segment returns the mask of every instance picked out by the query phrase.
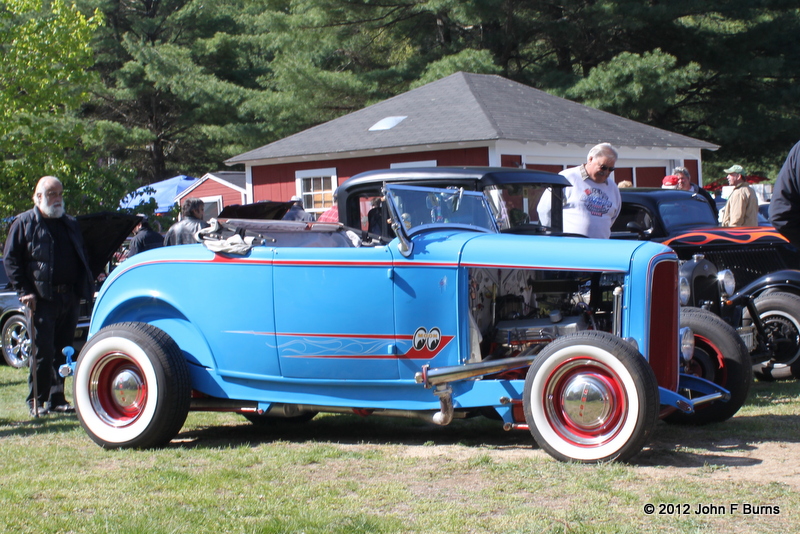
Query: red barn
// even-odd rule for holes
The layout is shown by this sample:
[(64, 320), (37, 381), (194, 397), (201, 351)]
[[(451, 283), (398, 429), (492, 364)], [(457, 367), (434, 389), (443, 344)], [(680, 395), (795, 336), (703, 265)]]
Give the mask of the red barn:
[(219, 171), (206, 174), (176, 197), (176, 202), (180, 205), (185, 198), (194, 197), (202, 199), (205, 203), (205, 218), (209, 219), (217, 216), (224, 206), (248, 203), (246, 192), (246, 176), (244, 172), (238, 171)]

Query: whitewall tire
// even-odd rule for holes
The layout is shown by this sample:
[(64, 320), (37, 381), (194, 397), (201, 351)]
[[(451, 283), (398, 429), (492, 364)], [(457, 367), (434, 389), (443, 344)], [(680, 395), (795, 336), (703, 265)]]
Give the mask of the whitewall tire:
[(185, 421), (189, 408), (191, 391), (186, 363), (179, 348), (172, 339), (159, 329), (145, 323), (122, 323), (103, 328), (84, 346), (77, 363), (74, 380), (74, 390), (76, 409), (81, 425), (95, 442), (106, 448), (146, 448), (163, 446), (177, 434)]

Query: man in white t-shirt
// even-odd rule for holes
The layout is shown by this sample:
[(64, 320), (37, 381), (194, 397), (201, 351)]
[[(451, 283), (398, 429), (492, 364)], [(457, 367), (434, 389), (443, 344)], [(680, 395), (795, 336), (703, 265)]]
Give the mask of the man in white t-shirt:
[[(610, 237), (611, 226), (620, 213), (621, 197), (617, 186), (609, 177), (614, 170), (618, 155), (616, 150), (610, 143), (601, 143), (590, 150), (585, 164), (564, 170), (558, 173), (567, 178), (572, 185), (565, 188), (563, 210), (563, 232), (582, 235), (589, 237), (606, 239)], [(550, 226), (551, 195), (545, 194), (537, 206), (540, 222), (544, 226)]]

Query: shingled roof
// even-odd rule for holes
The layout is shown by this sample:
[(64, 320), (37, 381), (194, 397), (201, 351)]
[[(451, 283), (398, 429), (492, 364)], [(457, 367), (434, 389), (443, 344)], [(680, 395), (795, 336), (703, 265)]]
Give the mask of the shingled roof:
[[(610, 142), (616, 146), (649, 147), (674, 147), (716, 150), (716, 145), (643, 124), (573, 102), (498, 76), (459, 72), (449, 76), (349, 114), (229, 159), (228, 164), (301, 156), (328, 155), (358, 151), (454, 143), (507, 140), (546, 143), (550, 142), (591, 146), (601, 142)], [(398, 124), (386, 129), (374, 129), (375, 125), (388, 117)]]

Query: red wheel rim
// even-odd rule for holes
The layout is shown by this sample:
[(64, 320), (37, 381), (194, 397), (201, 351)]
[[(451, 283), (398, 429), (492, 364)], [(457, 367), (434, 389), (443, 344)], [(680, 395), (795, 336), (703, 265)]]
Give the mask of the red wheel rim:
[(92, 370), (89, 383), (89, 397), (93, 410), (102, 421), (111, 426), (122, 427), (132, 424), (144, 410), (147, 399), (147, 384), (144, 374), (138, 364), (131, 358), (121, 353), (113, 353), (102, 356)]
[(628, 398), (621, 380), (617, 374), (602, 362), (586, 357), (569, 359), (554, 368), (547, 380), (542, 399), (545, 414), (552, 429), (563, 439), (576, 446), (585, 447), (594, 447), (602, 445), (610, 441), (620, 432), (627, 418)]

